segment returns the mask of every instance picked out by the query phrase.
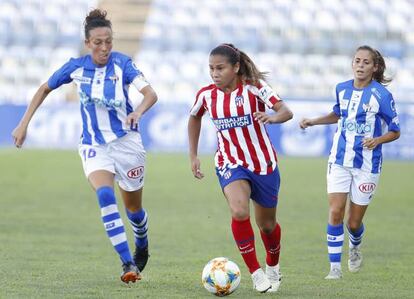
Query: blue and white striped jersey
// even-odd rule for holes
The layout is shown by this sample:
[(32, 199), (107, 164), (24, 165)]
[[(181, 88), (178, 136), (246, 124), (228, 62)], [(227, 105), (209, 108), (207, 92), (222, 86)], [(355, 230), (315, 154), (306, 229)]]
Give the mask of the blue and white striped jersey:
[(333, 112), (341, 118), (338, 121), (338, 127), (334, 137), (330, 155), (329, 162), (349, 167), (361, 169), (368, 172), (377, 173), (381, 172), (382, 156), (382, 145), (377, 146), (374, 150), (370, 150), (363, 148), (362, 143), (363, 139), (369, 137), (377, 137), (382, 135), (389, 131), (400, 131), (400, 128), (394, 100), (391, 93), (382, 85), (374, 80), (366, 87), (362, 89), (354, 88), (352, 80), (337, 84), (336, 89), (336, 103), (333, 107)]
[(115, 139), (126, 135), (128, 131), (132, 130), (137, 131), (137, 127), (133, 128), (127, 127), (126, 122), (127, 115), (133, 111), (132, 104), (128, 96), (128, 90), (130, 83), (140, 90), (149, 84), (143, 75), (128, 56), (122, 54), (117, 52), (111, 52), (110, 56), (106, 65), (101, 67), (94, 64), (90, 55), (88, 55), (78, 58), (72, 58), (51, 76), (48, 81), (48, 85), (51, 89), (55, 89), (64, 84), (74, 81), (77, 87), (80, 99), (80, 109), (82, 118), (83, 128), (80, 143), (94, 145), (107, 143)]

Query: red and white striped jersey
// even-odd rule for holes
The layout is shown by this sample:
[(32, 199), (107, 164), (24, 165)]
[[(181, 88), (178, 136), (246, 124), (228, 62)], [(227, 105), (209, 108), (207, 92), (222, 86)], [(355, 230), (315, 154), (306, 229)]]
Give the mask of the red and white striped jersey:
[(215, 164), (218, 169), (240, 165), (248, 169), (257, 174), (270, 174), (275, 168), (277, 164), (277, 160), (276, 153), (270, 140), (264, 125), (254, 119), (253, 113), (257, 111), (265, 112), (265, 105), (272, 109), (273, 105), (281, 100), (263, 80), (258, 86), (239, 84), (237, 88), (230, 93), (224, 93), (214, 84), (204, 87), (197, 93), (196, 100), (190, 112), (193, 116), (202, 116), (207, 110), (217, 130), (218, 143), (218, 147), (215, 158)]

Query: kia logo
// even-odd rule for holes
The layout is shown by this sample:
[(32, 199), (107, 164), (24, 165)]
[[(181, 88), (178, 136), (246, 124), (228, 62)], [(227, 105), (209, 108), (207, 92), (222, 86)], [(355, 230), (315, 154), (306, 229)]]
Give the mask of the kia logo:
[(127, 175), (129, 178), (133, 178), (134, 179), (138, 178), (143, 174), (144, 170), (144, 166), (140, 166), (135, 168), (134, 168), (128, 171)]
[(376, 187), (377, 186), (373, 183), (364, 183), (360, 185), (359, 186), (359, 190), (364, 193), (369, 193), (373, 192)]

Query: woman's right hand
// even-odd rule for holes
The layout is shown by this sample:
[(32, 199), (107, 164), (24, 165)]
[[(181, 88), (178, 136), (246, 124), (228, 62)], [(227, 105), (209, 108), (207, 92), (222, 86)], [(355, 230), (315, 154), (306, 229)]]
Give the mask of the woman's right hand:
[(25, 140), (27, 132), (27, 127), (23, 125), (19, 124), (13, 131), (12, 134), (13, 140), (14, 138), (14, 143), (17, 148), (21, 148)]
[(302, 129), (306, 129), (308, 127), (313, 126), (313, 124), (311, 120), (312, 119), (307, 118), (303, 118), (299, 123), (300, 128)]
[(195, 157), (191, 159), (191, 169), (193, 174), (195, 178), (200, 179), (202, 179), (204, 176), (200, 169), (200, 160), (196, 157)]

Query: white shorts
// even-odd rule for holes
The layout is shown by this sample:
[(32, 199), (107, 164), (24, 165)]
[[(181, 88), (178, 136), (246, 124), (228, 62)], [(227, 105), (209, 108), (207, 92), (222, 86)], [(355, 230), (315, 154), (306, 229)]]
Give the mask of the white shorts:
[(352, 202), (359, 205), (369, 205), (378, 185), (380, 174), (378, 173), (371, 173), (354, 168), (346, 167), (328, 162), (327, 177), (327, 193), (349, 193)]
[(142, 142), (140, 134), (135, 132), (128, 132), (128, 134), (107, 144), (99, 145), (93, 145), (79, 144), (79, 154), (82, 160), (84, 172), (87, 178), (93, 172), (99, 170), (106, 170), (115, 174), (115, 179), (123, 190), (128, 191), (135, 191), (140, 189), (144, 186), (145, 164), (146, 154)]

